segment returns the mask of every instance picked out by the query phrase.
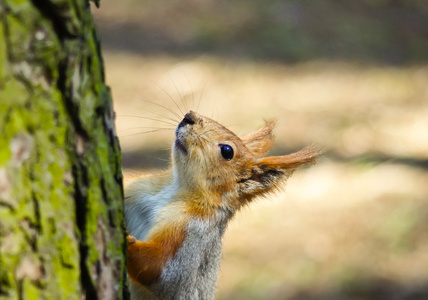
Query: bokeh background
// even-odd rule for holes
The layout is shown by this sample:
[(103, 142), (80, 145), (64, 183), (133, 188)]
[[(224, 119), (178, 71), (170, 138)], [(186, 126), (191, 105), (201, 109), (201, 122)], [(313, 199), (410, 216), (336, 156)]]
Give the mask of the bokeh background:
[(99, 30), (105, 61), (107, 81), (112, 90), (123, 152), (123, 168), (148, 172), (168, 167), (169, 149), (174, 139), (173, 129), (186, 110), (193, 109), (217, 120), (238, 134), (246, 134), (263, 125), (263, 119), (277, 118), (276, 141), (272, 154), (285, 154), (316, 141), (328, 150), (317, 165), (299, 171), (289, 180), (286, 190), (272, 198), (258, 201), (241, 212), (231, 223), (224, 239), (224, 252), (217, 299), (428, 299), (428, 2), (420, 0), (307, 1), (277, 0), (179, 0), (101, 1), (101, 9), (92, 8)]

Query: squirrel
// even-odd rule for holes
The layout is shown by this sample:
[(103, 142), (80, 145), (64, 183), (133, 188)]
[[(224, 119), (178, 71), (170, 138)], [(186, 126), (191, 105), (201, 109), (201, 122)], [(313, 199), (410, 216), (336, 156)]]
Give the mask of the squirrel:
[(214, 299), (217, 283), (222, 249), (222, 238), (228, 222), (237, 211), (255, 198), (278, 190), (297, 167), (307, 164), (313, 164), (321, 152), (317, 147), (312, 145), (292, 154), (281, 156), (264, 156), (273, 145), (273, 136), (274, 121), (267, 122), (261, 129), (240, 138), (232, 132), (217, 122), (190, 110), (174, 130), (176, 138), (172, 148), (172, 165), (169, 170), (156, 174), (125, 177), (125, 217), (128, 233), (128, 263), (127, 267), (130, 283), (131, 299)]

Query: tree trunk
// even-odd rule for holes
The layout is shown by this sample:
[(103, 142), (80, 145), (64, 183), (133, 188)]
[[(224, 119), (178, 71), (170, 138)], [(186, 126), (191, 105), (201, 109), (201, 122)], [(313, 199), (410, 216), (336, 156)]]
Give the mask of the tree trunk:
[(120, 150), (115, 130), (110, 92), (104, 81), (102, 59), (88, 0), (0, 0), (0, 299), (128, 299), (125, 283), (126, 273), (122, 183)]

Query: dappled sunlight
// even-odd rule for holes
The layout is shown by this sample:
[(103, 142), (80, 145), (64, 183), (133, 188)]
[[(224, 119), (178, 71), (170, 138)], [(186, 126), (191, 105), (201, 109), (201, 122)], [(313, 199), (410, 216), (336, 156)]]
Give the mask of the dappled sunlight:
[[(340, 62), (315, 62), (292, 66), (245, 61), (236, 62), (205, 56), (188, 59), (178, 59), (171, 57), (145, 57), (107, 53), (107, 81), (111, 85), (117, 114), (118, 131), (134, 127), (136, 135), (121, 138), (125, 167), (147, 171), (153, 168), (165, 168), (168, 164), (169, 148), (174, 138), (171, 129), (147, 134), (137, 127), (173, 128), (177, 119), (188, 109), (196, 109), (226, 125), (239, 134), (245, 134), (261, 126), (264, 119), (277, 118), (275, 154), (288, 153), (316, 141), (327, 150), (316, 165), (299, 171), (288, 181), (285, 191), (266, 199), (261, 199), (239, 213), (226, 232), (218, 293), (218, 299), (341, 299), (346, 295), (361, 294), (368, 299), (378, 292), (385, 296), (418, 292), (428, 280), (426, 269), (428, 262), (427, 204), (428, 112), (428, 68), (423, 66), (398, 68), (362, 66)], [(129, 114), (153, 119), (132, 118)]]

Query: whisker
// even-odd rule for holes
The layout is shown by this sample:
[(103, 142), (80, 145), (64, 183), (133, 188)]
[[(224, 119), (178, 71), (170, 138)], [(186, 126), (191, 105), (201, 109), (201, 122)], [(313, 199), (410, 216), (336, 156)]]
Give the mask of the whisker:
[(161, 120), (153, 118), (141, 116), (127, 115), (121, 115), (119, 116), (130, 117), (144, 119), (154, 121), (160, 122), (170, 125), (174, 126), (178, 123), (174, 123), (163, 120)]
[(157, 132), (164, 130), (166, 129), (153, 129), (155, 130), (150, 130), (148, 131), (135, 133), (123, 136), (120, 137), (123, 138), (137, 135), (150, 133)]
[(169, 162), (169, 159), (167, 159), (159, 157), (158, 160), (165, 162)]
[(166, 130), (175, 130), (175, 128), (165, 127), (135, 127), (131, 128), (128, 128), (120, 130), (119, 133), (126, 131), (129, 131), (139, 129), (151, 129), (155, 130), (153, 129)]
[(165, 109), (171, 113), (175, 116), (177, 117), (176, 122), (178, 123), (183, 118), (176, 113), (167, 107), (157, 103), (151, 101), (145, 100), (141, 100), (143, 101), (160, 107), (164, 109)]
[(184, 73), (188, 83), (189, 87), (191, 91), (192, 97), (192, 108), (194, 108), (195, 104), (194, 91), (191, 84), (189, 79), (186, 73)]
[(198, 113), (199, 112), (199, 108), (201, 103), (202, 97), (204, 93), (207, 83), (205, 83), (202, 89), (199, 99), (197, 109)]
[(169, 73), (169, 77), (173, 84), (176, 90), (179, 95), (182, 105), (183, 103), (184, 108), (186, 111), (187, 113), (188, 109), (187, 106), (185, 102), (185, 100), (179, 90), (176, 84), (175, 85), (175, 81), (172, 79), (170, 74)]
[[(168, 97), (175, 105), (183, 116), (184, 116), (184, 113), (183, 112), (177, 103), (166, 90), (156, 83), (154, 82), (155, 85), (165, 93)], [(174, 115), (176, 115), (180, 120), (180, 116), (178, 116), (175, 112)]]
[(129, 168), (130, 167), (125, 167), (127, 168), (123, 168), (124, 176), (126, 177), (125, 173), (135, 173), (135, 175), (142, 175), (145, 173), (142, 170)]
[(178, 121), (176, 120), (181, 120), (181, 116), (176, 113), (172, 110), (168, 108), (168, 106), (160, 104), (156, 102), (153, 102), (158, 99), (156, 99), (152, 101), (150, 100), (145, 100), (149, 98), (147, 97), (145, 97), (141, 99), (141, 101), (155, 105), (162, 108), (163, 109), (167, 112), (171, 113), (172, 114), (172, 118), (169, 114), (160, 113), (158, 112), (154, 112), (145, 108), (144, 109), (145, 112), (148, 112), (156, 116), (169, 120), (173, 121), (175, 123)]
[(146, 109), (144, 110), (154, 115), (159, 117), (164, 118), (171, 121), (175, 123), (177, 122), (177, 120), (172, 118), (167, 115), (153, 112), (149, 110)]

